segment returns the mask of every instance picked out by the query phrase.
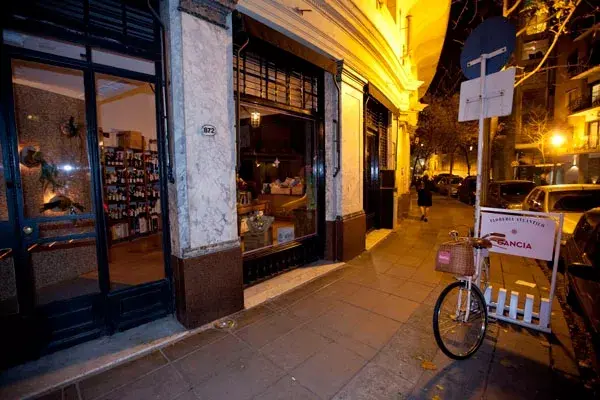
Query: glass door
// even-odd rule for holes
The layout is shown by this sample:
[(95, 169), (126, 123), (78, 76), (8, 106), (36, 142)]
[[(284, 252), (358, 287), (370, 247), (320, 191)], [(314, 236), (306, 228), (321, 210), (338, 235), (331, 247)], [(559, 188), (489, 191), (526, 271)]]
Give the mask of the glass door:
[(15, 254), (14, 248), (16, 243), (14, 239), (14, 227), (11, 216), (9, 201), (10, 196), (8, 187), (13, 185), (13, 180), (10, 165), (6, 160), (8, 153), (5, 143), (5, 138), (0, 132), (0, 317), (14, 315), (19, 312), (19, 304), (17, 294), (17, 285), (14, 254)]
[(44, 348), (47, 344), (83, 340), (91, 335), (98, 335), (103, 330), (96, 239), (96, 223), (87, 126), (84, 73), (80, 70), (16, 59), (10, 62), (12, 81), (12, 99), (14, 120), (11, 149), (18, 181), (15, 196), (18, 211), (16, 227), (20, 238), (18, 248), (20, 262), (17, 268), (24, 270), (22, 286), (28, 288), (27, 297), (32, 309), (25, 311), (35, 316), (35, 326), (44, 342), (39, 345)]

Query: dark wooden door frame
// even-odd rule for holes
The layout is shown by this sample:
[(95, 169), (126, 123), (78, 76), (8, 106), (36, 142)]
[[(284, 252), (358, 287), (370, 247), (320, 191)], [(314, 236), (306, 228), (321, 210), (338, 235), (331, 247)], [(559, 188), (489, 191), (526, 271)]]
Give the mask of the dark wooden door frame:
[[(170, 258), (170, 240), (167, 199), (166, 142), (162, 112), (163, 104), (161, 90), (156, 90), (156, 106), (157, 134), (161, 173), (160, 181), (163, 227), (162, 231), (164, 262), (166, 279), (111, 292), (108, 266), (107, 245), (107, 235), (102, 206), (102, 183), (97, 135), (97, 119), (95, 81), (95, 73), (102, 73), (154, 83), (156, 88), (162, 87), (160, 74), (151, 76), (114, 67), (93, 64), (91, 60), (91, 46), (86, 46), (86, 60), (77, 60), (10, 46), (0, 43), (2, 48), (0, 62), (0, 86), (2, 90), (0, 109), (0, 137), (2, 141), (3, 161), (7, 175), (7, 196), (10, 219), (8, 223), (0, 221), (1, 237), (11, 237), (14, 255), (19, 315), (10, 317), (11, 324), (6, 326), (22, 327), (24, 336), (30, 340), (39, 336), (41, 343), (22, 343), (30, 348), (18, 355), (19, 359), (5, 360), (10, 363), (21, 362), (26, 358), (35, 357), (46, 352), (70, 346), (97, 336), (129, 328), (173, 312), (174, 304)], [(35, 290), (32, 270), (21, 229), (25, 221), (22, 214), (23, 206), (18, 156), (18, 143), (12, 86), (12, 72), (11, 63), (14, 58), (83, 71), (89, 160), (91, 172), (91, 181), (96, 229), (94, 236), (97, 248), (99, 294), (83, 296), (41, 307), (35, 307)], [(55, 315), (73, 312), (81, 314), (82, 310), (88, 310), (88, 321), (86, 330), (71, 337), (64, 337), (53, 341), (41, 331), (36, 337), (26, 330), (52, 328), (47, 323), (40, 325), (36, 322), (46, 314)], [(145, 299), (149, 304), (140, 303), (140, 299)], [(0, 334), (0, 339), (4, 338), (5, 334)]]

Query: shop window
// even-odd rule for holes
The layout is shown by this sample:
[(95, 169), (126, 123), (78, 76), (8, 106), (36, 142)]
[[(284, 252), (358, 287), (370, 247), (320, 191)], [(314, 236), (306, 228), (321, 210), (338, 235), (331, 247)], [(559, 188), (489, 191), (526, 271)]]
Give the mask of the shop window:
[(522, 53), (522, 60), (529, 60), (538, 59), (542, 58), (548, 49), (549, 45), (547, 38), (540, 40), (530, 41), (523, 44)]
[(237, 179), (237, 201), (238, 227), (244, 252), (248, 252), (280, 245), (315, 234), (317, 229), (316, 218), (317, 209), (315, 163), (316, 158), (315, 135), (315, 124), (313, 120), (303, 118), (275, 109), (242, 103), (240, 133), (240, 167)]
[(112, 290), (144, 283), (159, 280), (165, 278), (162, 235), (160, 194), (160, 173), (157, 143), (157, 130), (154, 87), (151, 83), (108, 75), (98, 74), (96, 78), (98, 124), (102, 179), (103, 208), (107, 225), (109, 269)]

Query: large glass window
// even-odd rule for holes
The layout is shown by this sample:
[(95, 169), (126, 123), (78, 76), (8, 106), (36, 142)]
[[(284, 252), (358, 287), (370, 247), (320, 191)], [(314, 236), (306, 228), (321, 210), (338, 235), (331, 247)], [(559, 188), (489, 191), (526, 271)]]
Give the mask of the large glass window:
[(314, 170), (316, 157), (315, 146), (315, 127), (314, 121), (288, 114), (278, 110), (243, 103), (241, 108), (240, 157), (240, 168), (237, 180), (237, 201), (238, 225), (243, 247), (245, 252), (282, 244), (293, 240), (316, 234), (316, 180)]
[(28, 247), (35, 283), (37, 304), (44, 304), (85, 294), (98, 292), (96, 248), (94, 233), (95, 225), (90, 168), (88, 154), (83, 71), (18, 60), (12, 62), (13, 75), (12, 80), (19, 155), (24, 224), (21, 229), (27, 235)]
[(159, 159), (157, 149), (156, 116), (154, 86), (150, 83), (102, 74), (96, 74), (98, 124), (102, 179), (103, 208), (108, 227), (109, 259), (109, 272), (112, 290), (163, 279), (165, 276), (163, 252), (159, 178), (160, 180)]

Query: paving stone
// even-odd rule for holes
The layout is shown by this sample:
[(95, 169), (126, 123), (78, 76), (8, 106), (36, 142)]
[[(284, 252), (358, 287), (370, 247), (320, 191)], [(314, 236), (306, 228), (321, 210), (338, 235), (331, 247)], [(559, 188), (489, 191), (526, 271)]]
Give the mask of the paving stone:
[(426, 332), (429, 334), (433, 335), (433, 314), (434, 308), (426, 304), (420, 304), (407, 321), (406, 320), (407, 324), (413, 327), (422, 332)]
[(320, 295), (315, 294), (315, 295), (307, 297), (295, 303), (286, 310), (292, 316), (297, 320), (303, 322), (316, 318), (333, 307), (334, 302), (336, 301), (333, 295), (322, 294)]
[(179, 395), (189, 390), (190, 386), (170, 364), (132, 383), (122, 387), (101, 397), (102, 400), (106, 400), (117, 399), (122, 400), (153, 399), (157, 400), (168, 399), (174, 399)]
[(433, 289), (431, 286), (425, 285), (421, 283), (411, 281), (407, 281), (400, 286), (398, 290), (397, 295), (420, 303), (424, 301)]
[(579, 376), (578, 363), (570, 337), (562, 335), (553, 335), (551, 342), (551, 352), (552, 368), (563, 373), (575, 376)]
[(287, 371), (291, 370), (333, 342), (333, 341), (305, 327), (301, 327), (268, 344), (261, 349), (261, 353), (283, 369)]
[(258, 349), (297, 327), (301, 323), (300, 319), (294, 317), (294, 316), (284, 312), (272, 315), (261, 321), (251, 325), (241, 330), (236, 332), (236, 335), (254, 348)]
[(207, 330), (191, 335), (168, 346), (162, 349), (162, 352), (166, 355), (169, 360), (173, 361), (178, 359), (185, 355), (190, 353), (203, 346), (211, 343), (227, 335), (227, 332), (223, 330), (219, 330), (211, 328)]
[(424, 371), (422, 364), (423, 361), (431, 361), (437, 352), (438, 348), (432, 335), (425, 334), (412, 327), (407, 326), (403, 326), (393, 337), (387, 345), (374, 357), (373, 362), (395, 374), (411, 382), (416, 383)]
[(261, 304), (256, 306), (249, 309), (244, 310), (230, 316), (231, 319), (235, 320), (236, 324), (235, 330), (240, 330), (247, 326), (252, 324), (260, 320), (265, 318), (274, 313), (272, 308), (264, 304)]
[(79, 387), (82, 399), (85, 400), (94, 399), (108, 392), (133, 381), (148, 373), (154, 371), (168, 363), (160, 352), (156, 351), (145, 356), (85, 379), (79, 383)]
[(356, 292), (353, 293), (346, 296), (345, 301), (356, 306), (369, 310), (372, 310), (376, 305), (385, 301), (390, 295), (386, 293), (373, 289), (366, 287), (359, 287)]
[(413, 384), (406, 380), (400, 378), (374, 363), (369, 363), (347, 384), (343, 388), (334, 398), (336, 400), (349, 400), (402, 399), (408, 397), (412, 390)]
[(406, 322), (415, 312), (419, 306), (419, 303), (393, 295), (389, 295), (376, 304), (371, 310), (376, 313), (401, 322)]
[(268, 388), (265, 392), (261, 393), (255, 397), (256, 399), (267, 400), (318, 400), (319, 397), (300, 384), (296, 378), (286, 375), (273, 385)]
[(393, 276), (397, 278), (404, 279), (408, 279), (414, 275), (417, 271), (417, 268), (413, 267), (406, 266), (399, 264), (392, 264), (384, 274)]
[(365, 365), (366, 361), (362, 358), (337, 343), (332, 343), (310, 358), (291, 372), (290, 375), (294, 377), (304, 386), (322, 398), (326, 399), (330, 398), (334, 395)]
[(199, 384), (210, 378), (228, 365), (228, 364), (244, 355), (252, 353), (252, 349), (246, 344), (237, 338), (231, 335), (227, 336), (196, 351), (172, 363), (184, 377), (189, 382), (195, 385)]
[(253, 352), (249, 354), (245, 354), (222, 369), (208, 380), (199, 385), (195, 386), (194, 391), (199, 398), (216, 400), (225, 399), (234, 399), (239, 400), (250, 399), (256, 395), (264, 391), (284, 375), (283, 371), (262, 355), (257, 352)]

